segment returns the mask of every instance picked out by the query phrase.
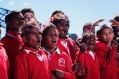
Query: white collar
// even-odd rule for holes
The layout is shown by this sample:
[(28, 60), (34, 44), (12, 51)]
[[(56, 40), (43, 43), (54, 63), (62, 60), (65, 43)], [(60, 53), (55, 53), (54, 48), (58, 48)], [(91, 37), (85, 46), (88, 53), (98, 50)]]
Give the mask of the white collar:
[(42, 61), (44, 57), (44, 56), (39, 54), (38, 51), (34, 52), (30, 50), (26, 49), (23, 49), (28, 55), (30, 52), (36, 55), (39, 60)]
[(95, 60), (95, 56), (94, 51), (93, 53), (90, 49), (89, 53), (94, 60)]

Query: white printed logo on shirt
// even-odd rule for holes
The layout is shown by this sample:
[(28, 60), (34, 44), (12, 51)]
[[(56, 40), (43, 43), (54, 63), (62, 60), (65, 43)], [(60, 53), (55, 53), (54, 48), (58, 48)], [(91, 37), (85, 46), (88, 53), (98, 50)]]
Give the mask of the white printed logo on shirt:
[(65, 59), (61, 58), (59, 58), (58, 63), (59, 66), (65, 66)]

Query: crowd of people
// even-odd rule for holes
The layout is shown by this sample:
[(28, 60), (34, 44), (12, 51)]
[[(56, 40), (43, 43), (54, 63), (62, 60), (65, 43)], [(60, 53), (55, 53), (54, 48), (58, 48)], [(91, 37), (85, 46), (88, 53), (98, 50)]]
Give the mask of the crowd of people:
[(82, 37), (77, 39), (76, 41), (72, 40), (68, 35), (68, 31), (70, 27), (70, 22), (68, 17), (65, 13), (60, 10), (57, 10), (53, 12), (49, 21), (49, 24), (45, 25), (40, 24), (37, 19), (34, 12), (31, 8), (25, 8), (20, 11), (12, 11), (5, 17), (6, 29), (6, 34), (0, 41), (0, 79), (119, 79), (119, 65), (117, 55), (119, 51), (119, 16), (116, 16), (113, 20), (109, 20), (110, 23), (111, 21), (111, 26), (105, 25), (107, 24), (102, 25), (98, 31), (95, 30), (96, 26), (99, 26), (99, 23), (104, 21), (104, 19), (100, 19), (94, 23), (88, 22), (90, 23), (87, 23), (83, 26)]

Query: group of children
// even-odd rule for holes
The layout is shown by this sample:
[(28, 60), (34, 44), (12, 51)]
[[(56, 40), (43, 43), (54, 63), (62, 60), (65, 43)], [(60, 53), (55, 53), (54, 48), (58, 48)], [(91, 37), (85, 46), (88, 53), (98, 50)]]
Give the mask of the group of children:
[[(62, 11), (58, 10), (54, 11), (51, 16), (50, 21), (51, 22), (47, 25), (43, 26), (38, 22), (32, 9), (28, 8), (26, 8), (20, 11), (13, 11), (10, 13), (5, 17), (5, 21), (7, 26), (6, 31), (6, 35), (1, 39), (0, 44), (0, 79), (118, 79), (119, 77), (119, 70), (117, 60), (117, 47), (118, 45), (116, 41), (114, 41), (114, 34), (112, 28), (108, 27), (107, 25), (103, 25), (97, 33), (96, 37), (95, 30), (95, 26), (99, 26), (97, 25), (105, 19), (101, 19), (96, 22), (91, 24), (91, 23), (86, 24), (83, 28), (83, 35), (80, 41), (74, 41), (70, 38), (68, 36), (68, 31), (70, 26), (70, 22), (68, 16), (65, 15)], [(117, 24), (114, 19), (111, 24)]]

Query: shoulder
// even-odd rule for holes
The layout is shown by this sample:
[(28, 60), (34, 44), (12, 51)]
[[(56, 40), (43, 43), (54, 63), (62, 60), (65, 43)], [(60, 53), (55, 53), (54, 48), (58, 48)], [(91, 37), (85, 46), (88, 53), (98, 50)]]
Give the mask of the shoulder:
[(23, 50), (22, 50), (18, 53), (17, 58), (26, 58), (28, 54), (28, 53)]
[(67, 36), (67, 40), (71, 42), (73, 42), (75, 41), (70, 38), (68, 37)]
[(102, 42), (98, 41), (96, 43), (96, 47), (101, 47), (101, 48), (106, 46), (106, 44)]
[[(9, 43), (13, 42), (12, 43), (17, 41), (16, 40), (14, 37), (7, 35), (5, 36), (1, 39), (1, 42), (4, 44)], [(14, 43), (14, 44), (15, 44), (16, 43)]]

